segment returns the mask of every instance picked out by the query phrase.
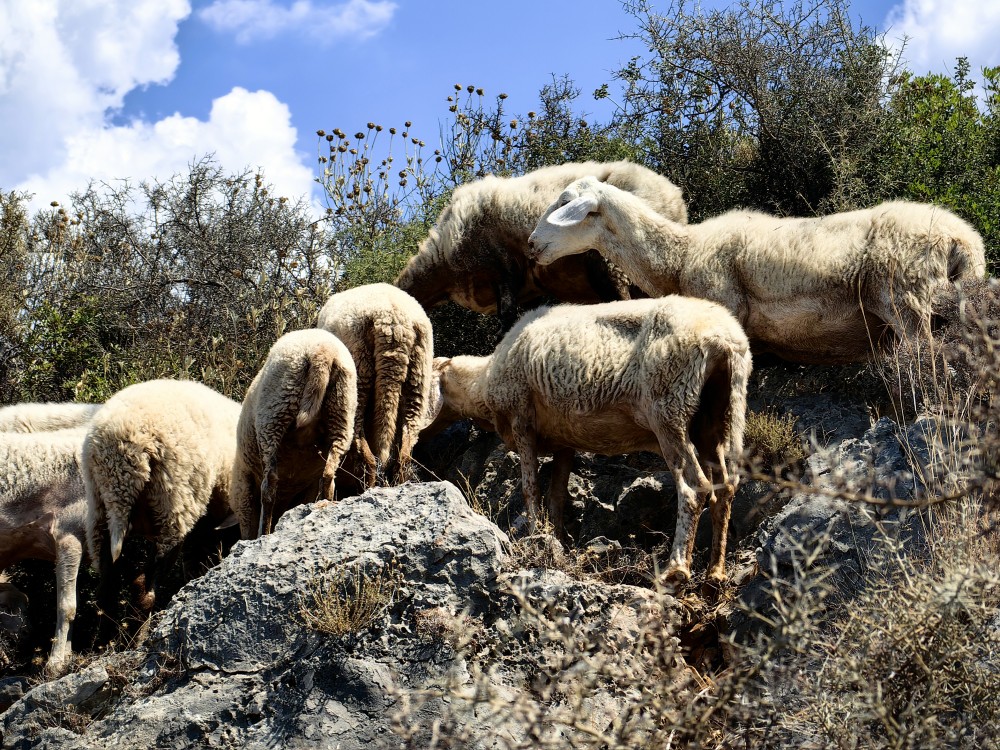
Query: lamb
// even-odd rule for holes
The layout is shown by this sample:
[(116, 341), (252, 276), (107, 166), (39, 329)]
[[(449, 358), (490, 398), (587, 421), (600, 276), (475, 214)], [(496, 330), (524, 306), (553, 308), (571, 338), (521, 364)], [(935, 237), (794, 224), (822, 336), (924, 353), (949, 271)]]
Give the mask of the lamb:
[(530, 527), (537, 525), (540, 502), (537, 453), (554, 452), (548, 515), (558, 534), (565, 538), (563, 516), (573, 452), (579, 450), (610, 455), (643, 450), (658, 452), (671, 467), (678, 494), (676, 529), (666, 575), (679, 583), (689, 580), (696, 522), (707, 496), (713, 524), (713, 543), (706, 587), (717, 586), (725, 577), (725, 548), (731, 505), (737, 482), (734, 461), (742, 452), (747, 382), (751, 369), (749, 343), (738, 323), (722, 306), (704, 300), (671, 296), (584, 306), (563, 305), (527, 313), (488, 357), (458, 356), (434, 361), (439, 383), (440, 418), (470, 417), (498, 432), (508, 446), (520, 454), (523, 492)]
[(74, 427), (86, 424), (96, 411), (100, 408), (100, 404), (74, 403), (21, 403), (0, 408), (0, 432), (39, 432)]
[(77, 607), (76, 586), (86, 542), (86, 505), (81, 474), (81, 451), (86, 430), (81, 427), (34, 434), (0, 433), (0, 464), (6, 468), (0, 475), (0, 571), (23, 559), (39, 559), (53, 562), (55, 566), (57, 619), (53, 644), (45, 666), (46, 674), (57, 675), (64, 670), (71, 654), (70, 634)]
[(272, 520), (293, 505), (318, 499), (333, 499), (335, 472), (353, 441), (358, 394), (356, 368), (350, 352), (337, 337), (325, 330), (309, 329), (284, 334), (272, 347), (263, 365), (246, 392), (238, 425), (237, 450), (232, 483), (233, 508), (240, 522), (241, 534), (245, 540), (271, 532)]
[(413, 448), (429, 414), (431, 383), (433, 376), (433, 334), (430, 321), (421, 306), (407, 293), (389, 284), (380, 283), (361, 286), (335, 294), (328, 299), (318, 315), (317, 327), (331, 332), (347, 346), (356, 364), (358, 393), (355, 423), (355, 457), (360, 456), (364, 464), (362, 484), (370, 488), (381, 475), (397, 485), (410, 478)]
[(477, 313), (497, 313), (504, 331), (511, 328), (517, 317), (516, 305), (535, 302), (546, 295), (565, 302), (593, 303), (629, 297), (629, 281), (616, 269), (610, 269), (596, 252), (577, 258), (566, 258), (549, 267), (539, 267), (527, 258), (527, 240), (539, 217), (565, 186), (586, 174), (630, 192), (649, 202), (651, 208), (674, 221), (687, 223), (687, 209), (680, 189), (669, 180), (640, 165), (625, 161), (603, 163), (590, 161), (545, 167), (516, 178), (487, 177), (457, 188), (434, 227), (395, 282), (398, 287), (411, 294), (426, 310), (449, 299)]
[(82, 448), (82, 472), (87, 502), (87, 545), (104, 587), (111, 578), (112, 564), (119, 559), (126, 535), (136, 533), (154, 541), (156, 551), (146, 573), (146, 590), (139, 604), (150, 610), (156, 601), (161, 574), (177, 560), (185, 536), (205, 514), (220, 522), (230, 515), (230, 484), (236, 449), (236, 431), (241, 405), (198, 382), (161, 379), (131, 385), (112, 396), (91, 420)]
[(910, 337), (930, 332), (933, 298), (947, 284), (980, 278), (986, 273), (983, 240), (969, 224), (940, 206), (900, 201), (884, 203), (871, 208), (815, 218), (778, 218), (752, 211), (732, 211), (697, 225), (684, 226), (663, 218), (631, 194), (587, 177), (570, 185), (544, 215), (529, 239), (529, 257), (545, 266), (594, 248), (623, 269), (646, 293), (655, 296), (676, 293), (713, 300), (724, 305), (739, 319), (755, 348), (795, 362), (833, 364), (863, 361), (871, 356), (885, 335)]

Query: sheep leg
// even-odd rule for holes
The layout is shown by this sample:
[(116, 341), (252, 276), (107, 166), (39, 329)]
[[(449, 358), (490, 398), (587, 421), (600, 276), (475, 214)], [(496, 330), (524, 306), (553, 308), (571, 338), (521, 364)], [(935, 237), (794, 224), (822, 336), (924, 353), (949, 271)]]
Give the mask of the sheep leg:
[(263, 480), (261, 484), (261, 515), (257, 533), (258, 537), (271, 533), (277, 493), (278, 478), (277, 467), (277, 458), (275, 454), (268, 462)]
[(574, 452), (573, 448), (564, 448), (555, 451), (552, 463), (552, 471), (549, 486), (548, 516), (557, 536), (563, 543), (569, 542), (569, 538), (565, 531), (564, 518), (564, 510), (568, 502), (568, 482), (572, 467)]
[(522, 494), (524, 499), (528, 523), (528, 533), (534, 533), (538, 527), (541, 504), (541, 495), (538, 476), (537, 447), (537, 439), (531, 415), (524, 413), (531, 410), (526, 408), (514, 417), (511, 424), (516, 449), (520, 457), (522, 480)]
[(512, 287), (511, 278), (507, 278), (493, 285), (496, 299), (496, 307), (497, 317), (500, 322), (501, 334), (511, 329), (518, 320), (517, 307), (517, 295)]
[(173, 568), (179, 558), (183, 545), (183, 541), (179, 541), (172, 544), (170, 539), (162, 539), (157, 542), (155, 556), (148, 566), (145, 584), (146, 591), (140, 596), (139, 605), (143, 610), (150, 611), (157, 602), (162, 600), (162, 582), (163, 574)]
[(700, 467), (694, 448), (683, 433), (672, 434), (672, 440), (660, 440), (661, 453), (671, 465), (678, 495), (675, 534), (665, 576), (668, 581), (683, 583), (689, 580), (697, 522), (711, 485)]
[(51, 651), (45, 667), (46, 675), (55, 676), (64, 672), (71, 654), (70, 637), (71, 627), (77, 611), (77, 596), (76, 587), (83, 551), (81, 542), (73, 536), (66, 535), (57, 540), (57, 557), (55, 566), (57, 602), (57, 623)]
[(322, 499), (333, 501), (335, 498), (335, 480), (337, 471), (341, 465), (350, 446), (350, 441), (345, 439), (340, 441), (335, 441), (331, 446), (326, 459), (323, 472), (321, 489)]
[(360, 477), (363, 489), (368, 489), (375, 486), (377, 478), (377, 460), (369, 445), (368, 441), (362, 436), (356, 439), (355, 447), (361, 460), (362, 477)]
[(726, 467), (725, 448), (721, 445), (717, 447), (716, 462), (710, 467), (704, 467), (713, 482), (713, 490), (709, 498), (709, 505), (713, 528), (712, 547), (710, 561), (705, 583), (707, 591), (716, 591), (725, 579), (725, 560), (728, 531), (733, 500), (735, 493), (735, 483), (731, 480)]
[(259, 486), (250, 472), (244, 469), (239, 469), (234, 472), (231, 494), (234, 508), (240, 527), (241, 538), (245, 540), (254, 538), (259, 522)]

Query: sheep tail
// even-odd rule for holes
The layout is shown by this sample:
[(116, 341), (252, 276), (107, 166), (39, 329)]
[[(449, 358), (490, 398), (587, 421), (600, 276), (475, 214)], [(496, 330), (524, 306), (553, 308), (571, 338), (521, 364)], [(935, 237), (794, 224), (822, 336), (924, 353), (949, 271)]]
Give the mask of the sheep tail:
[(317, 419), (322, 409), (327, 388), (330, 380), (332, 362), (326, 357), (313, 357), (308, 362), (296, 422), (296, 427), (301, 428), (312, 423)]
[(383, 465), (387, 462), (398, 431), (403, 390), (410, 367), (410, 357), (407, 344), (409, 332), (405, 325), (376, 321), (374, 325), (375, 379), (374, 420), (374, 435), (369, 436), (369, 444), (375, 456)]
[(749, 347), (741, 351), (733, 350), (730, 356), (730, 395), (729, 411), (726, 418), (728, 438), (728, 449), (732, 458), (736, 460), (743, 452), (747, 405), (747, 388), (752, 369), (752, 359)]
[(953, 238), (948, 258), (948, 277), (951, 282), (959, 281), (980, 280), (984, 278), (986, 274), (985, 263), (981, 260), (984, 256), (984, 251), (981, 239), (976, 237), (977, 242), (971, 242), (963, 238)]

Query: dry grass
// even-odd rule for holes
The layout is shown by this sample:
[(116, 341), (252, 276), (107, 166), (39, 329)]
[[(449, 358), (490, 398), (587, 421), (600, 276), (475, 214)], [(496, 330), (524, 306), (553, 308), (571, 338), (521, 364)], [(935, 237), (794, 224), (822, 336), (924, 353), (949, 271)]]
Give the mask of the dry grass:
[(308, 627), (319, 632), (336, 637), (359, 632), (367, 628), (383, 615), (393, 604), (399, 581), (398, 574), (391, 564), (372, 570), (357, 562), (354, 566), (340, 566), (316, 575), (307, 585), (307, 591), (300, 599), (300, 617)]
[[(726, 662), (698, 661), (685, 629), (669, 614), (678, 612), (678, 601), (653, 588), (652, 602), (625, 637), (611, 637), (607, 622), (596, 628), (542, 602), (528, 590), (513, 588), (525, 630), (510, 635), (543, 648), (542, 666), (517, 689), (502, 685), (494, 665), (478, 661), (473, 650), (457, 654), (464, 667), (436, 688), (402, 697), (395, 729), (406, 747), (459, 747), (472, 742), (475, 722), (490, 727), (490, 738), (503, 748), (872, 748), (1000, 748), (1000, 535), (995, 516), (995, 487), (1000, 465), (1000, 412), (993, 397), (1000, 374), (1000, 347), (996, 346), (997, 319), (989, 306), (958, 302), (962, 314), (947, 338), (924, 343), (919, 360), (905, 358), (917, 347), (900, 348), (885, 367), (920, 396), (911, 400), (924, 415), (903, 447), (918, 474), (915, 496), (904, 503), (918, 506), (919, 533), (907, 537), (884, 531), (860, 554), (862, 565), (848, 581), (827, 556), (832, 546), (851, 545), (852, 539), (832, 538), (827, 527), (813, 533), (791, 530), (791, 559), (781, 570), (765, 571), (767, 606), (742, 613), (756, 622), (745, 640), (725, 643)], [(747, 439), (762, 464), (780, 465), (802, 448), (791, 417), (768, 413), (752, 416)], [(782, 490), (824, 495), (841, 502), (878, 501), (884, 514), (901, 501), (872, 488), (895, 486), (894, 477), (879, 476), (873, 473), (841, 483), (807, 485), (801, 480), (773, 475)], [(537, 536), (516, 543), (517, 564), (559, 568), (582, 579), (598, 579), (583, 550), (567, 553)], [(718, 609), (689, 607), (709, 630), (726, 621)], [(435, 726), (421, 725), (416, 708), (434, 700)], [(734, 590), (726, 590), (722, 606), (734, 607)], [(601, 564), (613, 570), (617, 551)]]

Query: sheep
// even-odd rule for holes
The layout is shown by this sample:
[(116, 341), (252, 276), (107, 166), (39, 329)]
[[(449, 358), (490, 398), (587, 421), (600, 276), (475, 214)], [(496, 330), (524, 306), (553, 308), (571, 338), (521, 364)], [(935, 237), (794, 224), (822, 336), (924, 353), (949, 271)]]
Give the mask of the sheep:
[(516, 178), (487, 177), (458, 187), (434, 227), (394, 283), (419, 301), (427, 309), (450, 300), (477, 313), (497, 313), (503, 330), (508, 330), (517, 319), (516, 305), (531, 303), (547, 295), (561, 301), (587, 303), (629, 298), (629, 281), (616, 269), (611, 269), (595, 252), (578, 258), (567, 258), (550, 267), (539, 267), (526, 257), (528, 237), (544, 210), (568, 183), (587, 174), (629, 191), (648, 201), (652, 209), (677, 222), (687, 222), (687, 209), (680, 189), (666, 178), (638, 164), (625, 161), (603, 163), (590, 161), (545, 167)]
[(594, 247), (620, 267), (651, 296), (677, 293), (718, 301), (738, 316), (757, 352), (770, 352), (792, 362), (835, 365), (869, 359), (886, 333), (908, 338), (930, 332), (933, 295), (949, 283), (980, 278), (985, 274), (984, 241), (968, 223), (942, 207), (902, 201), (884, 203), (871, 208), (815, 218), (778, 218), (754, 211), (732, 211), (699, 224), (684, 226), (663, 218), (631, 194), (588, 177), (571, 184), (546, 212), (529, 239), (529, 257), (544, 266)]
[(0, 571), (23, 559), (39, 559), (53, 562), (55, 566), (57, 619), (53, 644), (44, 668), (48, 675), (57, 675), (64, 670), (71, 654), (70, 634), (77, 607), (76, 585), (85, 550), (86, 534), (86, 504), (81, 473), (81, 452), (86, 430), (80, 427), (41, 433), (0, 433), (0, 464), (6, 468), (0, 475)]
[(21, 403), (0, 408), (0, 431), (25, 433), (47, 431), (74, 427), (86, 424), (100, 406), (100, 404), (77, 403)]
[[(428, 416), (433, 365), (433, 334), (430, 321), (421, 306), (407, 293), (389, 284), (377, 283), (358, 287), (331, 295), (318, 314), (317, 327), (331, 332), (347, 346), (356, 364), (358, 393), (355, 427), (355, 459), (362, 458), (362, 484), (368, 488), (375, 483), (380, 473), (396, 485), (410, 479), (413, 447)], [(376, 459), (381, 464), (382, 472), (377, 469)]]
[(82, 446), (82, 470), (87, 502), (87, 543), (107, 596), (112, 564), (120, 557), (125, 537), (132, 532), (155, 542), (155, 556), (148, 567), (140, 606), (150, 610), (156, 601), (161, 574), (176, 562), (184, 538), (204, 514), (220, 521), (230, 515), (230, 485), (236, 450), (236, 432), (241, 405), (198, 382), (163, 379), (133, 384), (113, 395), (93, 417)]
[(720, 305), (698, 299), (670, 296), (661, 298), (613, 302), (587, 306), (563, 305), (529, 312), (506, 334), (492, 355), (485, 357), (460, 356), (435, 359), (438, 387), (439, 419), (469, 417), (499, 433), (507, 446), (519, 454), (529, 528), (536, 527), (541, 496), (538, 484), (537, 454), (542, 451), (554, 453), (549, 499), (549, 518), (558, 535), (564, 539), (563, 516), (573, 452), (579, 450), (610, 455), (645, 450), (658, 453), (671, 467), (678, 495), (676, 529), (666, 575), (679, 584), (690, 579), (695, 527), (705, 496), (709, 499), (714, 533), (706, 588), (724, 581), (726, 536), (737, 477), (733, 460), (742, 453), (747, 381), (752, 367), (748, 339), (733, 316)]
[(354, 440), (354, 424), (358, 398), (356, 368), (348, 348), (335, 336), (326, 330), (308, 329), (285, 334), (272, 346), (262, 367), (248, 389), (242, 405), (237, 434), (237, 450), (232, 483), (232, 500), (244, 540), (270, 533), (273, 520), (292, 505), (321, 498), (333, 500), (334, 474)]

